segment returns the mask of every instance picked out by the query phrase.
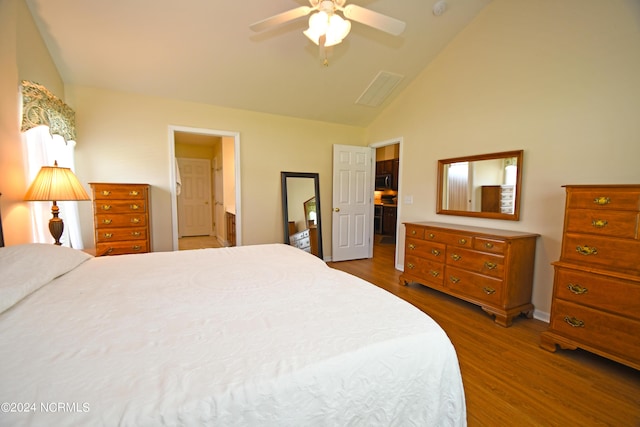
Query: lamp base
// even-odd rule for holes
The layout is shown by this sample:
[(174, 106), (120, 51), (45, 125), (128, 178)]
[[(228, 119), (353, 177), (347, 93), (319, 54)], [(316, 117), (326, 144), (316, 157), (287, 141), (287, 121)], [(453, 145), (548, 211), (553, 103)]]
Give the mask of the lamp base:
[(49, 229), (52, 235), (55, 240), (55, 245), (61, 246), (63, 244), (59, 241), (63, 233), (64, 227), (63, 220), (59, 216), (59, 209), (57, 205), (56, 201), (53, 201), (52, 212), (53, 218), (50, 219), (49, 224)]

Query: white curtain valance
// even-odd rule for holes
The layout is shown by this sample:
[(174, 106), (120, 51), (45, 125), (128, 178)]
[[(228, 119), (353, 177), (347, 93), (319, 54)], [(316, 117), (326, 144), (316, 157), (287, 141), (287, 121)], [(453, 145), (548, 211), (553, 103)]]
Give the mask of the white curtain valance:
[(35, 127), (44, 125), (48, 127), (51, 135), (59, 135), (63, 137), (65, 141), (76, 141), (75, 126), (75, 112), (61, 100), (54, 95), (44, 86), (26, 80), (21, 82), (22, 102), (22, 120), (21, 131), (24, 132)]

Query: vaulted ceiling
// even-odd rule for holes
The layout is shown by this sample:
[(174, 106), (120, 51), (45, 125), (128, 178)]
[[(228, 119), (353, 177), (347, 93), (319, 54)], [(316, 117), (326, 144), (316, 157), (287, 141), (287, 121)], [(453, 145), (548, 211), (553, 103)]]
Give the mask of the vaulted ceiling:
[[(250, 24), (296, 7), (309, 5), (308, 0), (114, 0), (104, 1), (82, 0), (26, 0), (30, 10), (65, 84), (82, 85), (296, 117), (360, 126), (367, 126), (434, 58), (492, 0), (446, 0), (446, 12), (437, 17), (432, 8), (439, 0), (350, 0), (346, 1), (407, 22), (406, 30), (399, 36), (393, 36), (353, 21), (350, 33), (342, 43), (326, 50), (327, 65), (322, 64), (326, 55), (301, 33), (309, 24), (305, 17), (257, 34), (249, 29)], [(355, 102), (381, 71), (404, 77), (382, 104), (376, 107), (359, 105)]]

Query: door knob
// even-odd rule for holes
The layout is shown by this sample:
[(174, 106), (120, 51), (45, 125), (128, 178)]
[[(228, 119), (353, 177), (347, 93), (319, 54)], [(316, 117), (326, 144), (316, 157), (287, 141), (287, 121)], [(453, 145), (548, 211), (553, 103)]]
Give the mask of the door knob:
[(336, 212), (339, 212), (340, 210), (340, 208), (334, 208), (335, 213)]

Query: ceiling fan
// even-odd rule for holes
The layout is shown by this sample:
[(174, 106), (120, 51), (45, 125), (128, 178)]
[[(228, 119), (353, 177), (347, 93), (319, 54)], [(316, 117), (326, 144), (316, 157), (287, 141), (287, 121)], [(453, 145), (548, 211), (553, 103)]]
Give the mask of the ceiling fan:
[(309, 28), (303, 33), (316, 44), (322, 47), (328, 47), (340, 43), (349, 32), (351, 27), (350, 21), (342, 18), (335, 12), (341, 12), (345, 18), (394, 35), (402, 34), (406, 26), (405, 22), (353, 4), (345, 5), (346, 0), (309, 0), (311, 6), (301, 6), (273, 16), (250, 25), (251, 30), (258, 32), (295, 20), (313, 13), (309, 20)]

